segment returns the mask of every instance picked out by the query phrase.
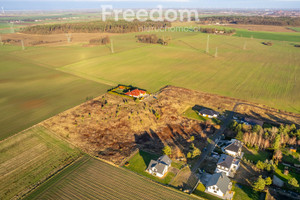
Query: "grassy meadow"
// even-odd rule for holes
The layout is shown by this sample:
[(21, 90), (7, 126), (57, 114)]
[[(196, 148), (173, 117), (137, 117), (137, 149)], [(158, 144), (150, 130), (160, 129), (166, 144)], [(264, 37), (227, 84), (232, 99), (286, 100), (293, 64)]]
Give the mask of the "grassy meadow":
[(165, 187), (150, 180), (125, 169), (113, 166), (102, 161), (86, 156), (64, 170), (56, 176), (50, 179), (24, 199), (31, 199), (29, 200), (40, 199), (48, 200), (46, 199), (150, 199), (197, 199), (186, 194), (176, 190)]
[(71, 147), (66, 143), (54, 137), (52, 133), (41, 127), (35, 127), (7, 139), (1, 142), (0, 143), (0, 195), (0, 199), (10, 199), (16, 195), (30, 190), (36, 184), (50, 175), (63, 166), (76, 159), (80, 155), (80, 151)]

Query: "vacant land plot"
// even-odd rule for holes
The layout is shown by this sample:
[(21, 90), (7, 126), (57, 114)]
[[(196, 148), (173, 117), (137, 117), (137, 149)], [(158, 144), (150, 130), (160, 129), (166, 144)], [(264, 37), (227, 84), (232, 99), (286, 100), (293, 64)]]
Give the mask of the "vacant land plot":
[(270, 160), (272, 157), (272, 153), (271, 153), (267, 151), (262, 150), (256, 151), (255, 149), (251, 149), (245, 148), (243, 150), (244, 154), (244, 158), (248, 160), (250, 160), (256, 163), (256, 162), (260, 160), (260, 161), (264, 162), (266, 160)]
[(148, 200), (157, 199), (194, 199), (193, 197), (178, 191), (163, 186), (123, 168), (118, 168), (99, 160), (88, 157), (85, 157), (73, 165), (69, 167), (32, 193), (27, 199), (84, 199), (150, 199)]
[(87, 97), (94, 97), (106, 92), (109, 86), (80, 78), (55, 70), (37, 65), (33, 63), (35, 61), (24, 60), (13, 55), (19, 53), (16, 47), (6, 47), (0, 50), (0, 133), (0, 140), (31, 126), (58, 113), (85, 101)]
[(35, 127), (14, 136), (0, 143), (0, 195), (0, 199), (10, 199), (17, 195), (21, 196), (23, 194), (29, 191), (34, 186), (49, 176), (62, 167), (68, 164), (74, 160), (80, 155), (80, 151), (68, 145), (67, 143), (57, 139), (51, 132), (41, 127)]
[(232, 24), (225, 27), (231, 27), (235, 29), (247, 29), (249, 31), (257, 31), (274, 32), (296, 32), (289, 28), (282, 26), (263, 25), (254, 25), (246, 24), (248, 25), (238, 24)]

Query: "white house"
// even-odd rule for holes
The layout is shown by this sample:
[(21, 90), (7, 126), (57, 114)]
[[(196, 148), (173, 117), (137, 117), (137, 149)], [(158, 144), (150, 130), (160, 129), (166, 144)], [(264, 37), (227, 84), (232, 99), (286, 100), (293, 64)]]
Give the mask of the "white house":
[(166, 173), (171, 165), (172, 161), (167, 155), (162, 155), (164, 156), (159, 157), (157, 161), (153, 160), (151, 160), (146, 171), (151, 174), (158, 177), (163, 177)]
[(242, 149), (243, 143), (241, 141), (234, 139), (232, 139), (228, 144), (223, 147), (222, 146), (222, 150), (223, 152), (228, 154), (234, 157), (241, 157), (242, 155)]
[(205, 117), (211, 118), (215, 118), (219, 116), (219, 113), (213, 110), (204, 108), (205, 109), (201, 109), (199, 112), (199, 115), (201, 115)]
[(240, 165), (240, 160), (231, 156), (224, 154), (223, 153), (218, 161), (217, 166), (217, 167), (215, 171), (217, 173), (222, 173), (222, 172), (226, 174), (226, 176), (234, 177), (234, 174), (239, 167)]
[(233, 195), (232, 194), (231, 192), (232, 184), (230, 180), (226, 175), (225, 173), (216, 173), (214, 174), (213, 174), (206, 185), (206, 189), (205, 192), (213, 195), (223, 199), (231, 199)]

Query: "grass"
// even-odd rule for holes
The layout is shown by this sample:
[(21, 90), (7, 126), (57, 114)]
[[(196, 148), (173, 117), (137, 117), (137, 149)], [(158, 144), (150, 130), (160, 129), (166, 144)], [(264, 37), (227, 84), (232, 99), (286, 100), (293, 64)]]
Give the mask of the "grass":
[(262, 193), (254, 190), (250, 187), (249, 186), (239, 185), (235, 184), (232, 189), (235, 193), (233, 199), (236, 200), (241, 200), (239, 199), (246, 200), (258, 200), (262, 199), (261, 197)]
[(193, 194), (194, 194), (203, 198), (207, 200), (220, 200), (222, 199), (217, 197), (204, 192), (205, 190), (205, 186), (201, 183), (199, 183), (199, 184), (195, 190), (194, 190)]
[(202, 116), (197, 113), (199, 112), (195, 110), (194, 111), (191, 107), (187, 109), (183, 114), (183, 116), (188, 118), (201, 121), (205, 121), (210, 120), (214, 123), (216, 124), (220, 124), (220, 120), (219, 120), (215, 118), (210, 119), (210, 118)]
[(282, 148), (283, 159), (282, 157), (282, 162), (286, 163), (295, 164), (300, 164), (299, 158), (300, 156), (299, 152), (292, 152), (288, 149), (290, 148), (284, 148), (283, 150)]
[(244, 153), (244, 158), (248, 160), (250, 160), (256, 163), (256, 162), (260, 161), (259, 160), (263, 162), (268, 159), (269, 161), (271, 156), (270, 152), (262, 150), (256, 151), (258, 150), (248, 148), (247, 150), (243, 151)]
[(175, 175), (175, 174), (171, 172), (167, 172), (167, 174), (163, 177), (165, 178), (159, 178), (154, 176), (150, 174), (145, 171), (147, 169), (148, 165), (152, 159), (155, 160), (156, 160), (160, 157), (158, 155), (147, 153), (149, 152), (140, 151), (134, 155), (128, 162), (129, 162), (129, 166), (123, 166), (126, 168), (132, 171), (142, 175), (156, 181), (164, 184), (168, 184), (173, 178)]
[(95, 97), (106, 92), (110, 86), (81, 78), (71, 75), (49, 68), (34, 64), (30, 61), (13, 56), (15, 54), (19, 54), (18, 47), (9, 46), (2, 49), (0, 47), (0, 140), (4, 139), (39, 122), (77, 105), (84, 102), (87, 97)]
[(235, 35), (233, 36), (242, 37), (252, 38), (251, 37), (258, 39), (271, 40), (285, 41), (294, 42), (300, 42), (300, 36), (298, 33), (280, 32), (269, 32), (255, 31), (251, 31), (239, 29), (240, 30), (237, 30)]
[(295, 31), (300, 32), (300, 27), (291, 27), (288, 29), (291, 29)]
[[(278, 165), (274, 172), (277, 177), (278, 177), (286, 183), (287, 183), (289, 179), (294, 178), (296, 178), (298, 182), (299, 184), (300, 182), (300, 174), (296, 171), (294, 172), (292, 168), (289, 168), (289, 172), (286, 176), (284, 173), (284, 165), (280, 164), (278, 164)], [(298, 192), (300, 192), (300, 188), (297, 188)]]
[(52, 133), (41, 127), (36, 127), (14, 136), (0, 143), (0, 192), (0, 199), (10, 199), (19, 194), (27, 190), (56, 171), (63, 166), (66, 165), (77, 158), (80, 154), (79, 150), (71, 147), (66, 143), (54, 137)]
[[(133, 85), (146, 89), (150, 92), (156, 92), (163, 86), (172, 85), (223, 95), (260, 103), (283, 110), (300, 113), (300, 79), (295, 78), (300, 75), (299, 67), (300, 59), (298, 49), (293, 47), (290, 42), (274, 41), (272, 48), (261, 44), (264, 40), (254, 39), (252, 40), (238, 37), (215, 35), (210, 36), (210, 54), (205, 53), (207, 34), (191, 32), (158, 32), (158, 36), (171, 36), (172, 40), (169, 46), (156, 45), (137, 43), (135, 37), (136, 33), (110, 36), (114, 43), (115, 54), (111, 54), (109, 48), (103, 46), (87, 48), (77, 45), (56, 47), (52, 46), (46, 47), (27, 47), (25, 51), (18, 47), (6, 45), (0, 47), (0, 140), (56, 114), (81, 103), (89, 96), (97, 96), (102, 94), (113, 85), (122, 84)], [(214, 58), (216, 46), (218, 49), (218, 57)], [(244, 43), (247, 39), (247, 49), (243, 50)]]
[(193, 199), (193, 197), (176, 190), (162, 186), (132, 172), (122, 168), (116, 167), (102, 161), (85, 156), (73, 165), (62, 171), (62, 172), (51, 179), (25, 198), (30, 200), (37, 199), (94, 199)]

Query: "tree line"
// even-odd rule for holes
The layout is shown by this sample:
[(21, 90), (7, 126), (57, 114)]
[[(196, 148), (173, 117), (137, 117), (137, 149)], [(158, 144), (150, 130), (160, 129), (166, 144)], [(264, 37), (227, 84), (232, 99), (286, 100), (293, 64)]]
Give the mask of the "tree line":
[(254, 16), (213, 16), (209, 17), (203, 17), (199, 18), (199, 23), (204, 24), (211, 24), (215, 23), (226, 24), (230, 23), (231, 24), (246, 24), (261, 25), (265, 25), (286, 26), (300, 26), (300, 17), (274, 17)]
[(137, 41), (142, 43), (159, 44), (164, 45), (168, 45), (168, 44), (171, 39), (170, 37), (164, 38), (158, 38), (156, 34), (144, 34), (142, 35), (136, 35)]
[(232, 34), (236, 32), (236, 30), (234, 29), (225, 29), (209, 28), (199, 28), (199, 31), (203, 33), (209, 33), (224, 34)]
[(141, 22), (137, 20), (131, 21), (133, 22), (128, 22), (124, 20), (119, 21), (103, 21), (81, 22), (74, 23), (52, 24), (43, 25), (29, 26), (22, 29), (21, 28), (21, 32), (25, 33), (34, 34), (47, 34), (70, 33), (96, 33), (100, 32), (115, 33), (140, 32), (146, 29), (159, 29), (167, 27), (171, 27), (171, 22), (159, 22), (149, 21)]
[(92, 45), (102, 45), (109, 44), (110, 43), (110, 39), (109, 36), (105, 36), (100, 38), (94, 39), (92, 39), (88, 42)]
[(280, 125), (280, 127), (263, 128), (258, 125), (252, 126), (250, 125), (240, 124), (235, 121), (233, 121), (229, 128), (237, 133), (236, 138), (242, 141), (249, 147), (253, 147), (257, 149), (263, 149), (272, 148), (275, 152), (276, 156), (276, 151), (283, 147), (288, 146), (286, 145), (293, 146), (300, 145), (300, 129), (297, 129), (294, 124), (290, 125)]

